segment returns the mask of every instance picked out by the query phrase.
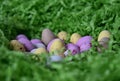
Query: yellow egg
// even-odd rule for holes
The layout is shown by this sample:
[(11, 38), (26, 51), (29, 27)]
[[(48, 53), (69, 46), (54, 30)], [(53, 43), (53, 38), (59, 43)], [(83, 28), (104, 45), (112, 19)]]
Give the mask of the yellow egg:
[(76, 43), (81, 37), (81, 35), (77, 33), (73, 33), (71, 36), (70, 41), (71, 43), (76, 44)]
[(67, 40), (67, 32), (63, 31), (59, 32), (57, 36), (59, 37), (57, 38), (60, 38), (62, 40)]
[(110, 38), (110, 32), (106, 30), (102, 30), (104, 31), (101, 31), (98, 37), (98, 41), (100, 41), (104, 38)]
[(41, 47), (42, 48), (37, 48), (34, 52), (34, 54), (38, 54), (47, 53), (47, 50), (45, 48)]
[(54, 40), (51, 44), (49, 50), (49, 52), (62, 51), (65, 49), (65, 45), (64, 45), (63, 41), (62, 41), (59, 39), (54, 39)]
[(23, 43), (22, 45), (19, 41), (15, 40), (11, 40), (10, 43), (11, 48), (16, 51), (20, 51), (25, 52), (25, 46), (24, 48)]

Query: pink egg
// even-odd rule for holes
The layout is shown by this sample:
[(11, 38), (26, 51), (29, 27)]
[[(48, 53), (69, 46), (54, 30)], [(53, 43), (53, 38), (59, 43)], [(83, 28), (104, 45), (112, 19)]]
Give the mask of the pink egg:
[(17, 40), (24, 45), (27, 51), (30, 51), (35, 48), (33, 45), (28, 39), (24, 38), (21, 38)]
[(83, 52), (89, 50), (91, 48), (91, 44), (92, 38), (91, 36), (85, 36), (81, 38), (77, 41), (76, 46), (77, 44), (80, 48), (80, 52)]
[(73, 55), (74, 55), (80, 52), (79, 48), (80, 47), (74, 44), (70, 43), (68, 44), (67, 45), (67, 49), (70, 50)]

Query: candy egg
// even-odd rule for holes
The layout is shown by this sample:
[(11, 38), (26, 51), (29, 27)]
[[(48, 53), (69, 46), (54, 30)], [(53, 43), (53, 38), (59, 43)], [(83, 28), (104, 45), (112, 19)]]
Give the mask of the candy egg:
[(52, 62), (62, 62), (63, 59), (64, 58), (58, 55), (53, 55), (47, 58), (47, 66), (50, 66)]
[(14, 49), (13, 50), (25, 52), (25, 46), (24, 48), (23, 43), (22, 45), (19, 41), (15, 40), (11, 40), (10, 42), (10, 46)]
[(63, 51), (65, 48), (65, 46), (62, 40), (58, 39), (55, 39), (53, 40), (48, 44), (47, 49), (49, 52), (59, 51)]
[(101, 39), (103, 40), (99, 41), (99, 46), (97, 48), (98, 52), (102, 52), (101, 46), (106, 49), (108, 48), (108, 46), (109, 38), (105, 38), (107, 37), (103, 38)]
[(109, 38), (105, 37), (103, 38), (99, 41), (99, 44), (106, 48), (107, 48), (109, 40)]
[(32, 53), (33, 53), (37, 50), (35, 49), (33, 49), (29, 52)]
[(78, 54), (80, 51), (78, 46), (74, 44), (70, 43), (68, 44), (67, 45), (67, 49), (71, 51), (70, 52), (72, 53), (72, 55)]
[[(106, 30), (104, 30), (101, 32), (100, 33), (98, 37), (98, 38), (99, 46), (100, 44), (103, 48), (107, 49), (108, 48), (108, 44), (110, 37), (110, 32)], [(98, 52), (102, 52), (102, 49), (98, 46), (97, 48)]]
[(28, 39), (24, 38), (21, 38), (17, 40), (24, 45), (27, 50), (28, 51), (30, 51), (35, 48), (34, 47), (33, 45)]
[(77, 41), (76, 46), (77, 44), (80, 48), (80, 52), (83, 52), (89, 50), (91, 48), (91, 44), (92, 38), (91, 36), (85, 36), (83, 37), (82, 37)]
[(46, 49), (41, 47), (42, 48), (38, 48), (32, 52), (35, 54), (38, 54), (47, 53), (47, 50)]
[(52, 32), (52, 31), (46, 28), (46, 30), (45, 28), (42, 32), (42, 40), (45, 45), (48, 45), (49, 42), (55, 38), (55, 36)]
[(36, 43), (40, 43), (42, 42), (38, 39), (32, 39), (31, 42), (33, 45), (38, 44)]
[(76, 44), (76, 43), (81, 37), (82, 36), (77, 33), (73, 33), (71, 36), (70, 41), (71, 43)]
[(42, 47), (46, 48), (46, 46), (38, 39), (32, 39), (31, 42), (34, 46), (38, 48)]
[(103, 37), (104, 39), (105, 37), (108, 38), (110, 38), (110, 32), (106, 30), (104, 30), (101, 32), (100, 33), (98, 37), (98, 41), (101, 41)]
[(21, 38), (28, 38), (23, 34), (21, 34), (16, 37), (17, 40)]
[(38, 43), (34, 45), (38, 48), (42, 47), (45, 48), (47, 47), (42, 43)]
[(53, 62), (58, 62), (62, 60), (63, 58), (61, 56), (57, 55), (53, 55), (51, 56), (50, 57), (50, 61)]
[(59, 32), (57, 36), (59, 37), (57, 38), (60, 38), (62, 40), (67, 40), (67, 32), (63, 31)]

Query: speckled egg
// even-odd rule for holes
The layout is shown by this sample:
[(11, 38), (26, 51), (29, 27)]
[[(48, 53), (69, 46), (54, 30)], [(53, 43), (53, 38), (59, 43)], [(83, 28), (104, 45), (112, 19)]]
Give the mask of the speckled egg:
[(80, 51), (79, 46), (78, 46), (74, 44), (70, 43), (68, 44), (67, 45), (67, 49), (70, 50), (71, 54), (74, 55), (79, 53)]
[(42, 48), (38, 48), (32, 52), (35, 54), (38, 54), (47, 53), (47, 50), (46, 49), (41, 47)]
[(51, 30), (46, 28), (46, 30), (45, 28), (42, 32), (42, 40), (45, 45), (48, 45), (49, 42), (55, 38), (55, 36), (52, 32)]
[(92, 37), (90, 36), (86, 36), (82, 37), (77, 41), (76, 46), (77, 44), (80, 48), (80, 52), (83, 52), (89, 50), (91, 48), (92, 44), (91, 45)]
[(73, 33), (71, 36), (70, 41), (71, 43), (76, 44), (76, 43), (81, 37), (81, 35), (77, 33)]
[(103, 37), (104, 39), (105, 37), (108, 38), (110, 38), (110, 32), (106, 30), (102, 30), (104, 31), (101, 31), (98, 37), (98, 41), (101, 41)]
[(55, 39), (53, 40), (48, 44), (47, 49), (49, 52), (60, 51), (64, 51), (65, 47), (64, 42), (60, 39)]
[(22, 45), (19, 41), (15, 40), (11, 40), (10, 43), (10, 45), (13, 50), (25, 52), (25, 46), (24, 48), (23, 43)]
[(23, 34), (20, 34), (16, 36), (16, 39), (19, 40), (21, 38), (26, 38), (27, 40), (27, 36)]
[(35, 48), (33, 45), (28, 39), (24, 38), (20, 38), (18, 41), (23, 44), (27, 51), (30, 51)]
[(57, 38), (60, 38), (62, 40), (67, 40), (67, 32), (63, 31), (59, 32), (57, 36), (59, 37)]

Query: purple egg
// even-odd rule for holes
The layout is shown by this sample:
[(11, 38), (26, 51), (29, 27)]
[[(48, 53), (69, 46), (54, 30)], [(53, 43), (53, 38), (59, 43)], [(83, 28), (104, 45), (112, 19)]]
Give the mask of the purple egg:
[(18, 40), (21, 38), (27, 38), (28, 39), (24, 34), (20, 34), (15, 38)]
[(67, 49), (70, 50), (73, 55), (74, 55), (80, 52), (79, 48), (80, 47), (74, 44), (70, 43), (68, 44), (67, 45)]
[(34, 49), (34, 47), (30, 41), (28, 39), (24, 38), (20, 38), (18, 41), (24, 45), (27, 51), (32, 51), (30, 50)]
[(40, 43), (42, 42), (38, 39), (32, 39), (31, 42), (33, 45), (37, 45), (35, 44)]
[(91, 36), (85, 36), (81, 38), (77, 41), (76, 46), (77, 44), (80, 48), (80, 52), (83, 52), (89, 50), (91, 48), (91, 44), (92, 38)]

